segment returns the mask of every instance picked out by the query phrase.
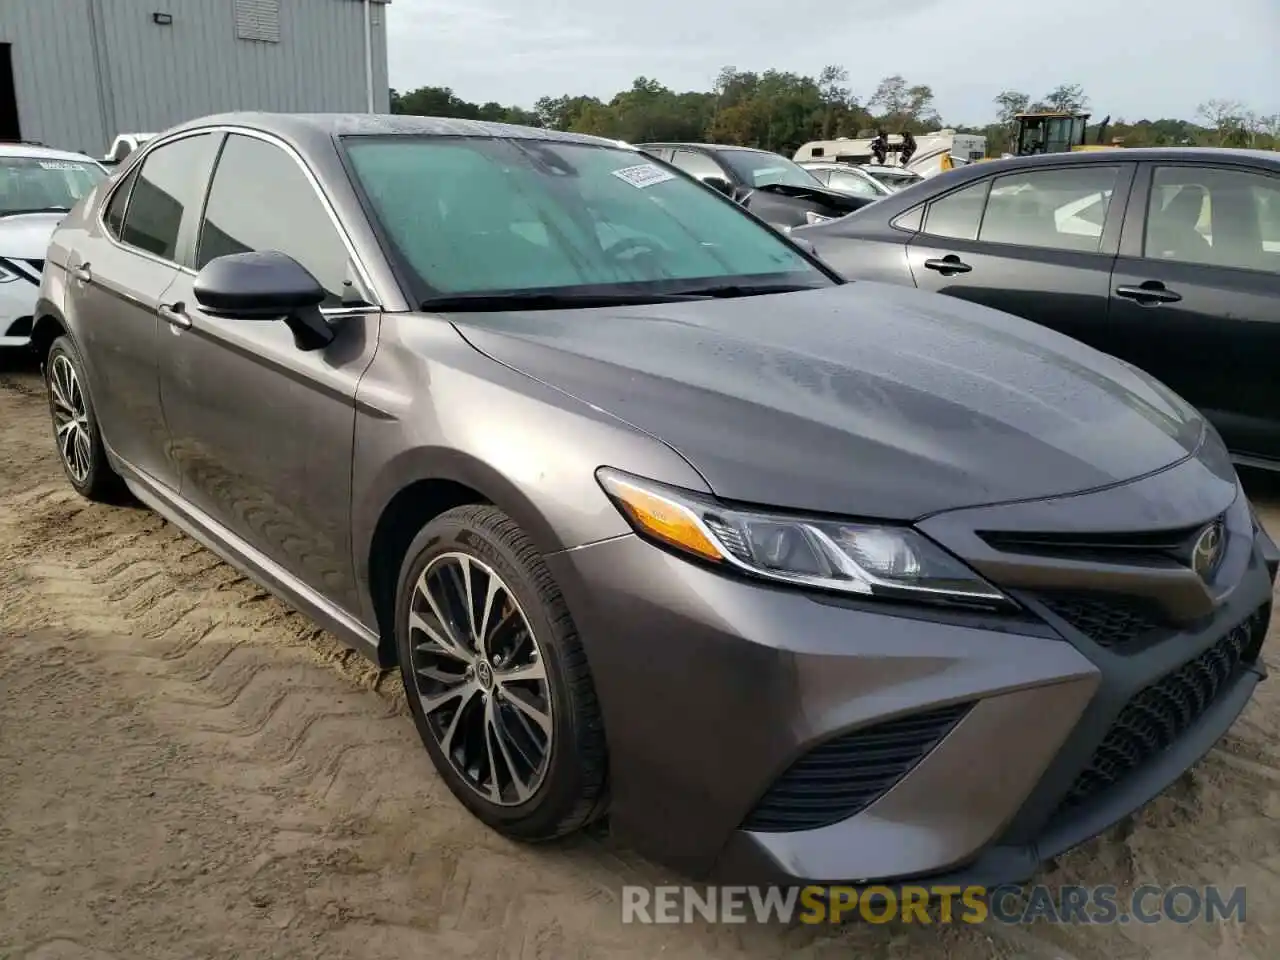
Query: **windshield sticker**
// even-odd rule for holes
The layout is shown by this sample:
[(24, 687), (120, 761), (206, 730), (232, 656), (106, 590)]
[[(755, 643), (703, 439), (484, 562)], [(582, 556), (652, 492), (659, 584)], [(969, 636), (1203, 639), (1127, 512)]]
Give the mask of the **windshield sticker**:
[(675, 175), (652, 164), (647, 163), (628, 167), (613, 171), (612, 175), (638, 188), (645, 188), (655, 184), (675, 179)]
[(39, 165), (42, 169), (49, 170), (78, 171), (84, 171), (87, 169), (85, 165), (78, 163), (67, 161), (38, 161)]

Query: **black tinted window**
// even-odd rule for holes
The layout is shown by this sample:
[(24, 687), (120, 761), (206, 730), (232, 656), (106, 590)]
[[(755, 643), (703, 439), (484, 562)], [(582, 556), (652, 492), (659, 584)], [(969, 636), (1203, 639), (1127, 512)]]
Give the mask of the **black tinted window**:
[(199, 206), (213, 161), (220, 135), (202, 134), (185, 138), (160, 147), (144, 158), (130, 194), (121, 236), (124, 242), (168, 260), (176, 260), (178, 238), (184, 212)]
[(924, 233), (940, 237), (975, 241), (981, 222), (989, 181), (982, 181), (930, 203), (925, 220)]
[(314, 187), (296, 160), (279, 147), (259, 139), (231, 134), (228, 138), (215, 172), (199, 237), (197, 270), (220, 255), (269, 250), (285, 253), (303, 265), (330, 294), (329, 306), (340, 302), (348, 269), (349, 255)]
[(1090, 165), (1066, 169), (1038, 171), (1000, 176), (992, 184), (979, 239), (983, 241), (1052, 249), (1097, 252), (1100, 248), (1105, 218), (1119, 174), (1119, 167)]
[(104, 214), (104, 222), (107, 229), (113, 237), (120, 238), (122, 229), (126, 206), (133, 183), (136, 178), (136, 168), (126, 176), (112, 195)]
[(1280, 273), (1280, 179), (1239, 169), (1192, 166), (1162, 166), (1155, 169), (1147, 214), (1144, 254), (1148, 258)]

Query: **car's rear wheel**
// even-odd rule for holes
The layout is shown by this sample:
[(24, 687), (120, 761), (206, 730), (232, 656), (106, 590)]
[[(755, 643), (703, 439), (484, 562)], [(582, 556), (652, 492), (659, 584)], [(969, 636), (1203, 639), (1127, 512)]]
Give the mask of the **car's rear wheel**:
[(111, 501), (119, 494), (122, 484), (108, 462), (81, 361), (73, 343), (68, 336), (60, 336), (52, 343), (45, 360), (44, 369), (55, 441), (62, 467), (70, 483), (82, 496), (95, 501)]
[(415, 723), (436, 767), (456, 797), (483, 822), (511, 837), (528, 840), (550, 839), (574, 831), (602, 813), (606, 805), (606, 747), (595, 691), (576, 630), (561, 594), (533, 545), (509, 516), (490, 506), (464, 506), (447, 511), (421, 530), (407, 552), (397, 589), (396, 638), (402, 677)]

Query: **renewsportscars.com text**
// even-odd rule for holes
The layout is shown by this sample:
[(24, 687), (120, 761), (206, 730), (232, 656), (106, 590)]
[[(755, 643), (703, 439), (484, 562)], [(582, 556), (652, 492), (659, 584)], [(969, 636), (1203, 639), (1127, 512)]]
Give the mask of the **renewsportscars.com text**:
[(1125, 894), (1116, 886), (1051, 886), (985, 888), (980, 886), (880, 887), (628, 886), (622, 888), (622, 922), (627, 923), (664, 924), (697, 923), (835, 923), (856, 921), (934, 924), (998, 922), (1008, 924), (1052, 923), (1057, 924), (1200, 923), (1245, 922), (1246, 888), (1144, 884)]

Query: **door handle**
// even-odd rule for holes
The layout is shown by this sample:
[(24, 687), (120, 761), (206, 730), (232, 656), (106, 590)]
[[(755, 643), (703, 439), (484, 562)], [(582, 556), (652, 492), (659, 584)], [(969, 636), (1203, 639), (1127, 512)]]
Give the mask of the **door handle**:
[(82, 283), (88, 283), (92, 282), (92, 273), (89, 263), (83, 263), (78, 265), (71, 270), (72, 275), (75, 280)]
[(173, 304), (161, 304), (158, 309), (160, 317), (175, 328), (190, 329), (193, 322), (186, 312), (184, 304), (180, 303)]
[(1129, 285), (1117, 287), (1115, 291), (1116, 296), (1133, 300), (1144, 306), (1157, 306), (1164, 303), (1174, 303), (1183, 300), (1181, 295), (1165, 288), (1164, 284), (1159, 281), (1147, 281), (1137, 286)]
[(936, 271), (945, 276), (956, 274), (968, 273), (972, 270), (971, 266), (961, 261), (957, 255), (952, 254), (939, 259), (929, 259), (924, 262), (924, 266), (928, 269)]

